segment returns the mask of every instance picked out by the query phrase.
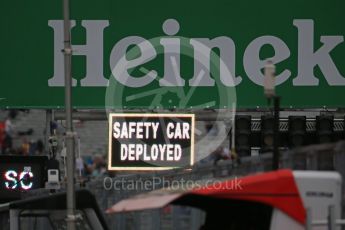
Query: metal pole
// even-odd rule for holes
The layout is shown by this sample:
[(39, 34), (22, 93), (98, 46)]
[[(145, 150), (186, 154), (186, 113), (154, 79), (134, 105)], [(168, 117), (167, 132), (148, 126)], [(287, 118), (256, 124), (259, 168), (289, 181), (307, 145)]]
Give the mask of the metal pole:
[(72, 51), (71, 47), (70, 22), (70, 17), (69, 0), (63, 0), (63, 6), (64, 28), (64, 60), (65, 82), (65, 101), (66, 123), (66, 135), (65, 139), (66, 141), (67, 163), (67, 201), (67, 216), (66, 220), (67, 224), (67, 230), (75, 230), (75, 200), (74, 177), (75, 160), (74, 153), (74, 135), (72, 123), (72, 104), (71, 95), (72, 91), (71, 87), (72, 83), (71, 72), (71, 59)]
[(237, 155), (235, 147), (235, 127), (236, 123), (235, 125), (236, 111), (236, 105), (234, 102), (232, 105), (233, 110), (232, 108), (232, 114), (233, 118), (232, 116), (231, 131), (231, 138), (230, 142), (231, 150), (231, 154), (234, 154), (236, 159), (237, 159)]
[(45, 141), (45, 145), (44, 147), (46, 152), (50, 151), (49, 150), (49, 145), (48, 141), (51, 134), (51, 130), (50, 130), (52, 119), (52, 111), (48, 109), (47, 111), (46, 109), (46, 124)]
[(273, 170), (275, 170), (279, 169), (279, 129), (279, 119), (280, 101), (280, 97), (278, 96), (274, 96), (274, 142), (273, 161), (273, 166), (272, 164)]
[(328, 212), (329, 213), (328, 220), (328, 229), (331, 230), (336, 230), (336, 221), (335, 214), (336, 216), (335, 212), (335, 208), (332, 204), (330, 207), (329, 205)]
[(312, 230), (312, 212), (311, 208), (307, 208), (306, 211), (306, 216), (305, 229), (308, 230)]

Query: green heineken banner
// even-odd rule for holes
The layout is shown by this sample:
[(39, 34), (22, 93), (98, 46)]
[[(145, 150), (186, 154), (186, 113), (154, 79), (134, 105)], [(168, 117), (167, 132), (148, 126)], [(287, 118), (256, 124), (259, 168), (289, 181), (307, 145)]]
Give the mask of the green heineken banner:
[[(287, 108), (336, 107), (345, 107), (345, 26), (344, 1), (299, 0), (281, 1), (266, 0), (262, 1), (243, 0), (239, 1), (226, 0), (154, 1), (73, 0), (71, 4), (71, 25), (73, 56), (72, 61), (73, 89), (73, 104), (76, 108), (228, 108), (235, 104), (241, 108), (266, 107), (266, 100), (263, 94), (263, 71), (268, 59), (276, 65), (276, 93), (282, 97), (282, 106)], [(0, 108), (26, 107), (31, 108), (59, 108), (64, 106), (64, 89), (63, 38), (62, 2), (58, 0), (34, 0), (30, 1), (1, 1), (0, 6), (1, 11), (0, 60)]]

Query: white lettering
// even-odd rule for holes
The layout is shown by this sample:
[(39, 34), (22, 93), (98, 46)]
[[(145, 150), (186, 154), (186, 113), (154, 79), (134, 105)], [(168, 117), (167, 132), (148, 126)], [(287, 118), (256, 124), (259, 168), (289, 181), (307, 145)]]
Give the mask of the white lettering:
[[(264, 60), (260, 60), (260, 55), (259, 57), (260, 49), (265, 45), (271, 45), (275, 51), (275, 55), (270, 58), (273, 64), (278, 63), (286, 59), (290, 56), (290, 51), (286, 44), (280, 39), (276, 37), (272, 36), (264, 36), (257, 38), (250, 43), (246, 49), (244, 54), (243, 61), (245, 71), (250, 79), (257, 85), (263, 86), (264, 76), (261, 71), (264, 67), (266, 63), (266, 57)], [(285, 70), (275, 77), (275, 84), (279, 85), (286, 81), (290, 77), (291, 73), (289, 70)]]
[[(128, 70), (143, 64), (155, 58), (156, 56), (156, 52), (154, 48), (150, 42), (141, 37), (137, 36), (131, 36), (123, 39), (118, 42), (114, 47), (111, 52), (110, 57), (110, 66), (112, 69), (112, 73), (116, 80), (122, 84), (133, 88), (142, 87), (150, 83), (157, 77), (157, 73), (154, 71), (150, 71), (142, 76), (140, 77), (134, 77), (129, 74)], [(136, 45), (140, 50), (141, 55), (140, 56), (130, 60), (127, 60), (126, 56), (127, 50), (130, 45)], [(135, 49), (131, 49), (130, 53), (129, 51), (130, 56), (136, 56)]]
[(319, 84), (319, 80), (314, 75), (314, 68), (318, 65), (325, 78), (329, 85), (345, 85), (345, 79), (339, 72), (337, 68), (330, 55), (330, 52), (337, 46), (344, 41), (344, 36), (321, 36), (320, 41), (324, 44), (314, 53), (314, 24), (313, 20), (294, 20), (293, 23), (298, 29), (298, 73), (297, 77), (293, 81), (293, 85), (303, 85), (316, 86)]
[[(108, 20), (82, 20), (81, 24), (86, 30), (86, 45), (72, 45), (73, 52), (72, 55), (79, 55), (86, 56), (86, 76), (81, 81), (81, 86), (107, 86), (108, 79), (104, 78), (103, 71), (103, 30), (110, 25)], [(48, 85), (52, 87), (60, 86), (64, 86), (64, 56), (62, 50), (64, 49), (63, 26), (63, 20), (49, 20), (48, 24), (54, 31), (54, 76), (48, 80)], [(71, 30), (76, 24), (75, 20), (71, 20)], [(74, 79), (72, 79), (72, 85), (76, 86), (78, 82)]]

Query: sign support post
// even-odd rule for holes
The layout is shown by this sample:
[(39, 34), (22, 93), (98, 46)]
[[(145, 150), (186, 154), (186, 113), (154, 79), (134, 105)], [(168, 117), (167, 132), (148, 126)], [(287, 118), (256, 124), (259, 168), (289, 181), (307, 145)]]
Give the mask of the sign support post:
[(273, 170), (278, 170), (279, 168), (279, 128), (280, 104), (280, 97), (278, 96), (274, 96), (274, 134), (273, 159), (273, 164), (272, 166)]
[(273, 98), (274, 104), (274, 121), (273, 148), (272, 165), (272, 169), (275, 170), (279, 169), (279, 142), (278, 144), (279, 138), (279, 119), (280, 113), (279, 115), (280, 107), (280, 97), (276, 95), (275, 90), (275, 83), (276, 85), (275, 78), (275, 74), (276, 68), (272, 61), (270, 60), (269, 59), (265, 65), (264, 72), (264, 93), (269, 103), (272, 98)]
[(66, 123), (66, 140), (67, 162), (67, 200), (66, 198), (67, 204), (66, 203), (67, 211), (67, 216), (66, 220), (67, 224), (67, 230), (75, 230), (75, 200), (74, 177), (74, 168), (75, 164), (74, 149), (74, 136), (72, 122), (72, 106), (71, 95), (72, 91), (71, 87), (72, 83), (71, 72), (71, 57), (72, 53), (70, 36), (70, 17), (69, 0), (63, 0), (63, 6), (64, 28), (64, 55), (65, 87), (65, 101)]

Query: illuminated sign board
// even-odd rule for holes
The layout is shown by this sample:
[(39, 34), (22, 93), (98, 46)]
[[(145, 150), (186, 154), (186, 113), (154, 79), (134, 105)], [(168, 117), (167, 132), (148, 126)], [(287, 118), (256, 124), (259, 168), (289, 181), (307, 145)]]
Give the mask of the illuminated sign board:
[(194, 164), (194, 129), (195, 119), (194, 114), (150, 114), (146, 113), (140, 114), (118, 114), (114, 113), (109, 115), (109, 162), (108, 170), (161, 170), (188, 166)]
[(20, 198), (20, 193), (33, 189), (42, 188), (46, 180), (46, 167), (47, 157), (43, 156), (0, 156), (0, 175), (1, 173), (0, 182), (0, 200), (8, 199), (11, 198), (16, 199)]

